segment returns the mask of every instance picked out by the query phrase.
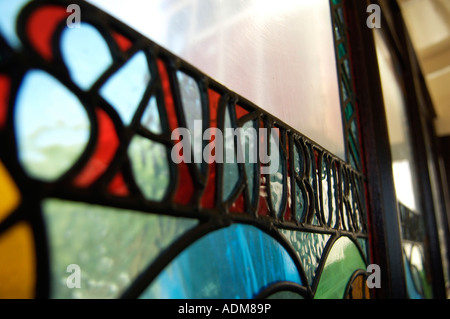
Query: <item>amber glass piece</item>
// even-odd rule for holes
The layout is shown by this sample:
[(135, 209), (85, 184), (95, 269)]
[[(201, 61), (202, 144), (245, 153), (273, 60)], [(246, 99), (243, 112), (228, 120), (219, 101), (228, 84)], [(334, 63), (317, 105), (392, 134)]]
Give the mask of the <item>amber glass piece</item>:
[(1, 197), (0, 204), (0, 222), (10, 213), (17, 207), (20, 201), (20, 194), (18, 189), (8, 172), (0, 161), (0, 199)]
[(20, 222), (4, 233), (0, 237), (0, 299), (27, 299), (35, 297), (35, 289), (36, 275), (35, 270), (36, 264), (32, 231), (29, 225), (24, 222)]
[(370, 299), (370, 293), (364, 277), (362, 274), (356, 277), (352, 282), (348, 293), (346, 297), (346, 299)]

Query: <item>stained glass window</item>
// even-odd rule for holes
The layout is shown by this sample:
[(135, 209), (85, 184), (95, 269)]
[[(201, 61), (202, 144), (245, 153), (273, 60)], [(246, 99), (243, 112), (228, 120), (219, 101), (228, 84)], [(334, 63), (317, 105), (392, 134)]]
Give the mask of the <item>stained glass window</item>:
[[(350, 73), (347, 49), (338, 42), (340, 86), (345, 107), (346, 133), (355, 151), (348, 163), (242, 96), (226, 87), (178, 57), (87, 2), (78, 2), (83, 16), (82, 23), (74, 28), (67, 26), (69, 1), (1, 1), (0, 46), (0, 195), (0, 283), (0, 297), (89, 298), (285, 298), (347, 298), (369, 297), (364, 285), (366, 267), (370, 262), (364, 184), (358, 147), (356, 106), (351, 98)], [(184, 137), (172, 134), (179, 128), (187, 128), (193, 140), (202, 142), (177, 150)], [(344, 37), (344, 30), (333, 1), (332, 14), (338, 40)], [(71, 264), (81, 269), (79, 288), (72, 286)], [(230, 161), (213, 161), (221, 154)], [(410, 248), (408, 257), (417, 255), (417, 249)], [(244, 135), (235, 134), (237, 129), (243, 129)], [(200, 124), (201, 134), (195, 131)]]
[(407, 107), (399, 69), (396, 65), (396, 61), (388, 46), (385, 38), (381, 32), (374, 33), (383, 92), (386, 108), (386, 113), (392, 157), (392, 168), (402, 230), (402, 242), (405, 273), (408, 297), (413, 299), (424, 298), (432, 298), (432, 291), (429, 273), (430, 269), (429, 259), (425, 254), (426, 241), (425, 224), (423, 213), (420, 208), (420, 195), (417, 184), (419, 180), (416, 171), (411, 134), (411, 129), (407, 122)]

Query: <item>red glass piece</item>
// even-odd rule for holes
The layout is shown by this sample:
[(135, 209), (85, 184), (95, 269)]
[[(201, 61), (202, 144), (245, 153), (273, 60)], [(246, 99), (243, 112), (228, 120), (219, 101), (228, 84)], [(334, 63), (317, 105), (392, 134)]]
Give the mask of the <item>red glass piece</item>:
[(5, 75), (0, 75), (0, 130), (4, 127), (6, 120), (8, 109), (9, 97), (10, 87), (11, 85), (9, 77)]
[(182, 162), (178, 166), (178, 175), (179, 179), (178, 188), (176, 194), (174, 198), (174, 202), (181, 205), (188, 205), (191, 200), (192, 196), (194, 192), (194, 187), (188, 167), (186, 163)]
[(98, 138), (96, 148), (92, 157), (79, 175), (74, 179), (74, 184), (79, 187), (88, 187), (94, 182), (105, 172), (114, 156), (119, 145), (119, 140), (116, 133), (114, 125), (112, 121), (105, 111), (99, 108), (97, 108), (95, 112), (97, 117), (98, 129)]
[(242, 117), (250, 113), (248, 112), (250, 111), (248, 111), (241, 106), (237, 104), (235, 109), (236, 111), (236, 117), (238, 121), (241, 117)]
[[(202, 207), (207, 208), (215, 208), (216, 190), (216, 163), (214, 162), (209, 165), (209, 172), (208, 179), (201, 202)], [(217, 128), (217, 114), (219, 102), (221, 95), (210, 88), (208, 91), (209, 100), (210, 116), (210, 128)], [(210, 142), (214, 144), (214, 139)]]
[(108, 190), (111, 194), (122, 197), (127, 196), (130, 194), (129, 190), (124, 180), (122, 173), (118, 172), (111, 181), (108, 187)]
[(266, 199), (267, 198), (261, 197), (259, 198), (258, 211), (259, 212), (257, 212), (259, 216), (270, 216), (268, 206)]
[(112, 31), (112, 35), (118, 45), (120, 49), (124, 52), (128, 51), (132, 46), (132, 44), (131, 40), (126, 37), (118, 32)]
[(161, 82), (162, 88), (164, 95), (165, 106), (168, 118), (169, 126), (170, 130), (172, 131), (178, 128), (178, 124), (176, 112), (171, 88), (168, 74), (164, 62), (158, 58), (157, 63), (158, 69)]
[(219, 105), (219, 101), (221, 97), (221, 95), (217, 92), (209, 88), (208, 93), (209, 101), (210, 121), (210, 127), (217, 127), (217, 118)]
[(52, 37), (59, 23), (66, 19), (69, 15), (66, 11), (65, 7), (54, 5), (48, 5), (37, 9), (32, 13), (27, 22), (26, 27), (26, 31), (29, 41), (39, 54), (45, 59), (49, 61), (53, 60), (52, 43)]
[(244, 197), (242, 191), (241, 193), (234, 203), (229, 207), (229, 212), (236, 213), (245, 213), (245, 202)]

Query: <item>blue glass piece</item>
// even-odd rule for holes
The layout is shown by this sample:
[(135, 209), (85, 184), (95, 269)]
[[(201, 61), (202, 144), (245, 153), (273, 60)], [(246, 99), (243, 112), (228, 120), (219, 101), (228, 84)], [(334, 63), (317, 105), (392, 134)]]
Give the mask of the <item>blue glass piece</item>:
[(137, 53), (124, 65), (104, 84), (100, 90), (100, 94), (115, 108), (125, 125), (129, 125), (130, 124), (137, 109), (149, 84), (151, 77), (147, 60), (145, 53), (141, 51)]
[[(50, 271), (51, 298), (79, 298), (88, 299), (118, 298), (149, 265), (166, 249), (181, 236), (199, 223), (196, 219), (166, 216), (84, 203), (48, 198), (42, 202), (43, 217), (45, 221), (50, 253), (49, 265)], [(67, 278), (70, 274), (66, 270), (69, 264), (77, 264), (81, 270), (80, 288), (69, 289), (67, 285)]]
[(113, 63), (113, 59), (109, 48), (101, 33), (93, 26), (87, 23), (81, 23), (79, 28), (67, 28), (62, 32), (61, 39), (61, 50), (63, 59), (70, 73), (72, 79), (82, 90), (88, 90), (98, 79)]
[(136, 182), (146, 199), (153, 201), (161, 201), (165, 195), (170, 183), (170, 173), (167, 156), (167, 150), (164, 145), (145, 138), (138, 135), (135, 135), (130, 142), (128, 153), (132, 165), (132, 171)]
[(280, 231), (291, 244), (300, 259), (309, 283), (311, 285), (312, 285), (326, 245), (331, 236), (326, 234), (312, 233), (280, 229)]
[(193, 298), (228, 298), (253, 298), (265, 288), (277, 282), (286, 281), (302, 284), (298, 271), (292, 259), (283, 246), (272, 237), (253, 226), (237, 224), (211, 233), (195, 242), (174, 259), (144, 292), (140, 297), (145, 299), (150, 298)]
[(405, 272), (406, 282), (408, 297), (411, 299), (423, 299), (423, 297), (418, 291), (416, 287), (415, 281), (411, 269), (411, 265), (409, 261), (408, 261), (406, 257), (404, 257), (404, 266)]
[(155, 134), (162, 134), (162, 130), (161, 121), (159, 113), (158, 106), (156, 98), (152, 96), (142, 116), (141, 121), (141, 125), (147, 129), (151, 132)]
[(4, 37), (7, 41), (10, 46), (14, 48), (18, 49), (21, 45), (20, 41), (16, 33), (16, 21), (21, 9), (32, 0), (13, 0), (15, 1), (7, 0), (0, 0), (0, 32)]
[[(187, 128), (191, 134), (195, 163), (199, 166), (201, 165), (203, 153), (202, 142), (203, 132), (201, 124), (195, 129), (194, 121), (202, 121), (202, 106), (199, 87), (196, 81), (191, 77), (181, 71), (177, 71), (177, 77), (179, 84), (182, 103)], [(199, 146), (195, 144), (199, 142)]]
[(31, 70), (25, 75), (17, 95), (14, 121), (19, 160), (27, 174), (35, 178), (46, 181), (53, 181), (66, 172), (78, 159), (84, 150), (88, 142), (90, 134), (90, 122), (85, 109), (77, 97), (57, 80), (47, 73), (40, 70)]
[(228, 108), (227, 108), (225, 112), (225, 121), (224, 128), (225, 126), (224, 149), (223, 179), (223, 199), (226, 200), (230, 197), (239, 179), (239, 171), (237, 163), (235, 148), (234, 138), (234, 134), (231, 133), (231, 129), (234, 132)]

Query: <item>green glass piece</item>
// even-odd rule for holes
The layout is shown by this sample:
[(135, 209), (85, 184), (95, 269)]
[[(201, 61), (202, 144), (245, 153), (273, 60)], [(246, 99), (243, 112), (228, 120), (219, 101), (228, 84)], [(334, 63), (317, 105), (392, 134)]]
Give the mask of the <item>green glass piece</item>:
[(320, 276), (314, 299), (340, 299), (344, 297), (346, 287), (354, 272), (358, 270), (366, 270), (366, 266), (358, 248), (348, 237), (340, 237), (333, 245), (328, 255), (321, 275)]
[[(56, 199), (45, 199), (42, 204), (42, 209), (47, 231), (50, 257), (50, 298), (60, 299), (75, 298), (89, 299), (118, 298), (149, 265), (171, 244), (187, 231), (197, 225), (198, 221), (193, 219), (157, 215), (135, 211)], [(80, 288), (68, 288), (67, 282), (76, 283), (66, 268), (73, 264), (78, 265), (80, 270)]]
[(353, 115), (355, 110), (353, 104), (350, 102), (349, 102), (346, 107), (345, 110), (345, 116), (347, 121), (349, 121), (352, 116)]
[(341, 59), (347, 54), (347, 50), (344, 43), (342, 41), (338, 46), (338, 51), (339, 59)]
[(167, 157), (167, 150), (165, 146), (161, 144), (135, 134), (131, 141), (128, 150), (128, 155), (131, 161), (132, 171), (136, 182), (146, 199), (153, 201), (161, 201), (165, 195), (170, 183), (170, 172)]
[(326, 234), (312, 233), (280, 229), (280, 231), (292, 246), (300, 259), (309, 283), (311, 286), (316, 275), (317, 269), (321, 260), (324, 249), (328, 241), (331, 236)]
[(71, 168), (81, 156), (88, 143), (90, 135), (90, 122), (86, 111), (78, 98), (54, 77), (41, 70), (31, 70), (25, 74), (17, 95), (14, 118), (14, 125), (17, 143), (19, 160), (27, 174), (34, 178), (45, 181), (53, 181), (59, 178)]
[(152, 96), (142, 116), (141, 121), (141, 125), (145, 128), (151, 132), (155, 134), (162, 134), (162, 129), (158, 106), (155, 96)]

